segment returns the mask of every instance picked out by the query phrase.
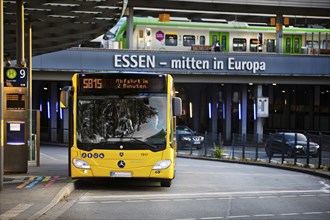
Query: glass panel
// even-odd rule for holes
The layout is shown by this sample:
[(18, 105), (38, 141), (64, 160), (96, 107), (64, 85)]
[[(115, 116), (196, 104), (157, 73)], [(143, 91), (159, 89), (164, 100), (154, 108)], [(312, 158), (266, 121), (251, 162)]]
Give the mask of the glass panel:
[(286, 52), (289, 53), (291, 52), (291, 38), (287, 37), (289, 38), (286, 38)]
[(218, 40), (217, 35), (212, 35), (212, 45), (214, 45)]
[(295, 37), (294, 40), (294, 53), (299, 53), (299, 49), (300, 41), (299, 37)]
[(143, 96), (129, 96), (125, 97), (113, 96), (80, 96), (78, 101), (77, 116), (77, 143), (81, 145), (88, 145), (112, 143), (118, 142), (122, 143), (127, 142), (138, 142), (139, 144), (154, 145), (165, 145), (166, 119), (166, 94), (158, 94), (156, 95), (150, 94)]
[(221, 40), (221, 50), (224, 51), (226, 50), (227, 40), (227, 36), (226, 35), (222, 35)]
[(195, 45), (195, 36), (193, 35), (183, 35), (183, 46), (190, 46)]
[(266, 49), (267, 52), (275, 52), (275, 40), (271, 39), (267, 39), (266, 42), (267, 42)]
[(250, 51), (253, 52), (257, 52), (258, 51), (259, 41), (258, 39), (250, 39)]
[(200, 36), (200, 45), (205, 45), (205, 36)]
[(177, 35), (171, 34), (166, 34), (165, 37), (165, 45), (168, 46), (177, 46)]
[(234, 38), (233, 41), (233, 51), (246, 51), (246, 39), (242, 38)]

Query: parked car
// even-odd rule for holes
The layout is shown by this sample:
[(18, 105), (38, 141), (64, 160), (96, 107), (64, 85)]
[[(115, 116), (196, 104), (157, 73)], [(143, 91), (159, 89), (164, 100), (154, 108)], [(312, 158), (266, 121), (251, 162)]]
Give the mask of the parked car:
[(176, 129), (176, 133), (177, 143), (178, 149), (190, 148), (191, 147), (199, 149), (201, 149), (203, 145), (204, 141), (204, 137), (198, 134), (187, 126), (177, 126)]
[[(308, 142), (307, 138), (304, 134), (298, 133), (278, 132), (280, 133), (271, 134), (271, 135), (266, 143), (265, 150), (268, 157), (273, 155), (274, 154), (282, 154), (282, 142), (284, 142), (283, 148), (285, 154), (289, 157), (294, 157), (296, 153), (296, 155), (306, 155), (307, 153), (307, 146)], [(318, 144), (311, 141), (309, 141), (309, 154), (312, 156), (317, 157), (319, 152), (319, 146)], [(297, 137), (297, 140), (294, 139)], [(271, 144), (270, 142), (271, 139)]]

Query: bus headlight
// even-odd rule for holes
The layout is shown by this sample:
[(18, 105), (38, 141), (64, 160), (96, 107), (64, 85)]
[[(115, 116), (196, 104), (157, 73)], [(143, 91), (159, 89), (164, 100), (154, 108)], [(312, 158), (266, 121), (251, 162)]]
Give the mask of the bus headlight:
[(80, 159), (74, 158), (72, 162), (73, 162), (74, 166), (77, 168), (90, 169), (90, 167), (89, 163), (85, 161)]
[(171, 160), (163, 160), (156, 162), (153, 167), (152, 169), (154, 170), (158, 170), (167, 169), (171, 164), (172, 163)]

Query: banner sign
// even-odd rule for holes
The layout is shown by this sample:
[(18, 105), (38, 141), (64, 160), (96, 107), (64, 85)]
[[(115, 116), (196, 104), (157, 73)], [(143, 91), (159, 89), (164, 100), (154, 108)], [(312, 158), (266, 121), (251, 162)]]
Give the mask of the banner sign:
[[(330, 76), (330, 59), (326, 56), (293, 55), (273, 54), (243, 53), (200, 52), (184, 52), (156, 51), (150, 50), (146, 51), (138, 50), (111, 50), (105, 49), (99, 50), (83, 49), (72, 49), (41, 55), (33, 58), (34, 69), (38, 69), (68, 71), (102, 71), (107, 72), (112, 71), (157, 72), (162, 72), (180, 74), (213, 74), (220, 75), (224, 74), (237, 75), (276, 75), (280, 76), (285, 75), (299, 75), (310, 76), (321, 75)], [(161, 32), (158, 36), (161, 37)]]

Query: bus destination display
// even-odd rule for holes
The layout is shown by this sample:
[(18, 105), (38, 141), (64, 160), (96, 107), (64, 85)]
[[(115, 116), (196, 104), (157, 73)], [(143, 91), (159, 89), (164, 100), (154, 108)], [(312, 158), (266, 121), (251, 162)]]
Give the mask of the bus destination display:
[(152, 92), (160, 92), (164, 90), (164, 80), (160, 80), (159, 77), (155, 78), (156, 77), (115, 77), (111, 78), (99, 77), (93, 77), (87, 76), (89, 77), (83, 77), (80, 79), (81, 85), (81, 90), (87, 91), (85, 90), (141, 90), (147, 92), (147, 91)]

